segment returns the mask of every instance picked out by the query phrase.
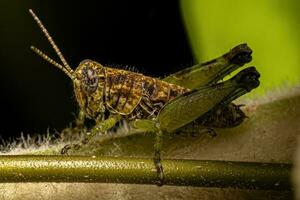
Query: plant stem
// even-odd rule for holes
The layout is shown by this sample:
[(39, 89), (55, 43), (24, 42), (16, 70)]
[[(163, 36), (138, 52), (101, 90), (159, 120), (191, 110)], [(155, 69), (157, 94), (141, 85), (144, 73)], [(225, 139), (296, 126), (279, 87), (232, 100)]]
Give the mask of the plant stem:
[[(113, 157), (79, 156), (41, 156), (17, 155), (15, 156), (0, 156), (0, 182), (85, 182), (120, 183), (149, 184), (155, 184), (157, 180), (156, 172), (152, 159)], [(292, 166), (288, 164), (260, 163), (219, 161), (178, 160), (166, 160), (161, 161), (164, 167), (165, 179), (165, 185), (189, 186), (210, 187), (227, 187), (249, 189), (291, 190), (290, 175)]]

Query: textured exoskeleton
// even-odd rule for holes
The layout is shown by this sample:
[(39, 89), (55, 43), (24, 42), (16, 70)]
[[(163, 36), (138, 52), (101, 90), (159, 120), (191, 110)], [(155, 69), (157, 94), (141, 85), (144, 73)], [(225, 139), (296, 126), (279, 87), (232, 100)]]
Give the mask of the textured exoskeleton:
[(220, 57), (205, 63), (196, 65), (185, 69), (162, 79), (146, 76), (142, 74), (120, 69), (111, 68), (90, 60), (85, 60), (81, 62), (75, 71), (70, 67), (47, 31), (41, 22), (31, 10), (30, 11), (34, 19), (42, 30), (61, 60), (63, 65), (56, 62), (35, 47), (31, 47), (33, 51), (52, 64), (62, 70), (65, 74), (69, 76), (73, 82), (75, 95), (80, 107), (80, 120), (86, 117), (96, 120), (96, 125), (88, 131), (85, 139), (80, 143), (65, 146), (62, 150), (63, 155), (70, 149), (78, 149), (83, 145), (88, 143), (93, 136), (100, 133), (104, 134), (109, 129), (113, 127), (121, 120), (126, 120), (132, 130), (144, 132), (154, 132), (156, 135), (154, 149), (154, 161), (158, 174), (158, 184), (163, 184), (163, 168), (160, 161), (160, 151), (162, 143), (162, 135), (165, 131), (170, 133), (179, 131), (187, 126), (191, 124), (197, 124), (211, 131), (215, 127), (223, 128), (236, 126), (240, 124), (246, 116), (238, 105), (233, 104), (232, 101), (255, 88), (259, 85), (259, 74), (254, 67), (249, 67), (241, 71), (233, 77), (228, 80), (219, 82), (228, 74), (247, 63), (251, 61), (251, 49), (245, 44), (238, 45), (227, 53)]

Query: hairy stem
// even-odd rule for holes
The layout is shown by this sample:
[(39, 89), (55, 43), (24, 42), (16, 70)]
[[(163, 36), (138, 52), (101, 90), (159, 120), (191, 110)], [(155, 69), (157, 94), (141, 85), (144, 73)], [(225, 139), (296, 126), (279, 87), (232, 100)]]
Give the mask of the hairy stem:
[[(154, 184), (158, 181), (155, 168), (152, 159), (117, 157), (76, 156), (30, 156), (19, 155), (17, 156), (0, 156), (0, 182), (92, 182), (115, 183)], [(227, 187), (251, 189), (291, 190), (290, 179), (291, 164), (257, 163), (218, 161), (177, 160), (162, 160), (164, 168), (166, 185), (188, 186), (211, 187)]]

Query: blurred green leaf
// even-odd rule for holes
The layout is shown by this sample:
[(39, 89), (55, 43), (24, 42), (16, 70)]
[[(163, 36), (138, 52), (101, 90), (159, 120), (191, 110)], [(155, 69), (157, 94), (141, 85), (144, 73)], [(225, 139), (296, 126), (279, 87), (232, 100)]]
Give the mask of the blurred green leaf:
[(300, 75), (300, 60), (299, 56), (300, 50), (299, 26), (297, 26), (297, 20), (299, 15), (294, 8), (299, 7), (300, 3), (294, 1), (264, 0), (243, 1), (229, 0), (224, 1), (212, 0), (182, 0), (181, 3), (183, 16), (195, 58), (199, 62), (210, 59), (232, 47), (240, 43), (247, 43), (254, 50), (252, 65), (256, 66), (261, 73), (261, 85), (256, 92), (261, 93), (268, 89), (274, 88), (283, 85), (292, 85), (299, 81)]

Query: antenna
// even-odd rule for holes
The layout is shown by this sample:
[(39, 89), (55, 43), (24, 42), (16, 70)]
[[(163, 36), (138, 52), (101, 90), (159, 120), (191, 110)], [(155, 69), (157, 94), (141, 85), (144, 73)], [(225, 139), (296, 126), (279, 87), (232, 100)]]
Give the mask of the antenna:
[(73, 74), (74, 72), (65, 59), (60, 50), (57, 46), (52, 38), (40, 20), (36, 15), (30, 8), (29, 11), (33, 18), (36, 22), (42, 31), (49, 42), (56, 53), (59, 57), (63, 64), (63, 66), (59, 64), (45, 54), (40, 50), (33, 46), (31, 46), (31, 49), (40, 56), (51, 64), (57, 67), (63, 71), (72, 79), (74, 79), (74, 75)]
[(73, 74), (72, 75), (73, 71), (69, 71), (64, 67), (60, 64), (55, 61), (49, 57), (47, 55), (37, 48), (33, 46), (30, 47), (32, 51), (33, 51), (45, 60), (49, 62), (51, 64), (60, 69), (73, 80), (75, 78)]

